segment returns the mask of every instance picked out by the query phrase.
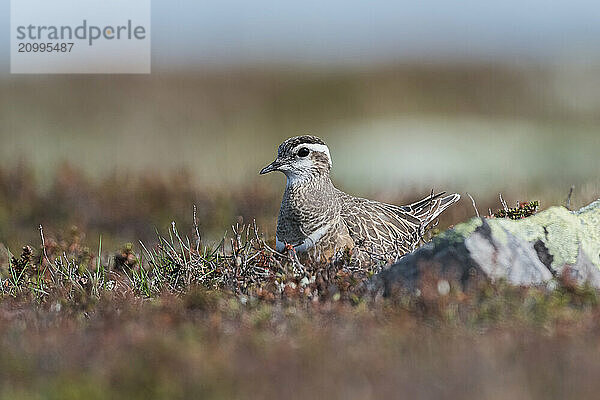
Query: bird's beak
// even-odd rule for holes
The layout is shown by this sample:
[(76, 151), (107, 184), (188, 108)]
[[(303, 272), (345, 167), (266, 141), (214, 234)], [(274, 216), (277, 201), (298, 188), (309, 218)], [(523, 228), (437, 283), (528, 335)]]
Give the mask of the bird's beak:
[(278, 170), (279, 168), (282, 164), (280, 160), (278, 159), (277, 159), (271, 163), (263, 168), (260, 172), (261, 175), (266, 174), (270, 172)]

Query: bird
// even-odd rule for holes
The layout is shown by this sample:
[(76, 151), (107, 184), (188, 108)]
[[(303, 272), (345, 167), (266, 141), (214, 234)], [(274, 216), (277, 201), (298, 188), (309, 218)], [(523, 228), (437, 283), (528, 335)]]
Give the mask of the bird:
[(261, 175), (276, 171), (282, 172), (287, 178), (277, 222), (275, 250), (279, 252), (292, 248), (299, 253), (310, 253), (330, 259), (335, 255), (348, 249), (360, 262), (392, 262), (415, 249), (421, 244), (426, 231), (442, 212), (460, 199), (460, 194), (445, 195), (445, 192), (430, 195), (410, 205), (398, 206), (353, 196), (337, 189), (331, 181), (330, 174), (333, 164), (329, 148), (321, 138), (310, 135), (304, 135), (289, 138), (279, 145), (276, 159), (261, 170)]

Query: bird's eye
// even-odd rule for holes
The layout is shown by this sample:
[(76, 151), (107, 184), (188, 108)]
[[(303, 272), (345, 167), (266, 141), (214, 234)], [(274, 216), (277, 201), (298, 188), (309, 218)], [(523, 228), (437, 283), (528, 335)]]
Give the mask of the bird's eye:
[(305, 157), (309, 155), (309, 149), (307, 148), (301, 148), (297, 153), (299, 157)]

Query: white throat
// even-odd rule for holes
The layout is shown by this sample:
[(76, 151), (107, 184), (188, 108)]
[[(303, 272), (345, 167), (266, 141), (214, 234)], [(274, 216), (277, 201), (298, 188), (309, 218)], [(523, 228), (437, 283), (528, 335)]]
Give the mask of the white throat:
[(309, 175), (303, 175), (292, 173), (288, 173), (290, 174), (286, 174), (286, 187), (290, 187), (292, 186), (304, 184), (309, 181), (312, 177)]

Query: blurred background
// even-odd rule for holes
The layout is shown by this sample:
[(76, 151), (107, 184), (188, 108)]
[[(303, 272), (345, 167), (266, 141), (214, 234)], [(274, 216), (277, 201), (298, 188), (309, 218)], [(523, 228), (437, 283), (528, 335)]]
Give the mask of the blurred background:
[[(338, 187), (355, 194), (400, 203), (424, 197), (432, 189), (472, 194), (482, 214), (490, 207), (498, 208), (497, 196), (500, 191), (509, 202), (540, 199), (543, 207), (564, 203), (572, 184), (574, 208), (600, 197), (600, 7), (596, 2), (581, 0), (562, 2), (504, 0), (499, 2), (427, 0), (418, 2), (306, 1), (295, 4), (266, 0), (206, 2), (154, 0), (152, 28), (153, 70), (152, 75), (9, 75), (8, 40), (0, 41), (0, 243), (15, 247), (28, 241), (36, 243), (39, 223), (56, 236), (84, 235), (93, 242), (102, 234), (105, 242), (152, 240), (156, 229), (165, 231), (172, 220), (189, 229), (193, 204), (197, 205), (201, 230), (207, 239), (217, 240), (232, 222), (256, 218), (266, 235), (272, 236), (284, 181), (283, 175), (258, 176), (259, 169), (273, 160), (278, 144), (287, 137), (308, 133), (322, 137), (331, 148), (334, 165), (332, 176)], [(467, 196), (442, 222), (445, 227), (475, 214)], [(9, 37), (9, 0), (1, 1), (0, 32)]]

